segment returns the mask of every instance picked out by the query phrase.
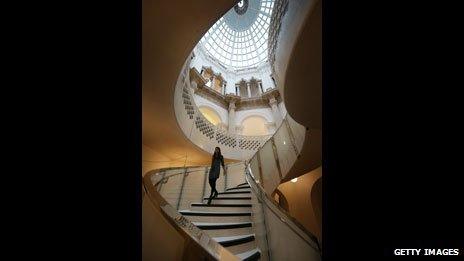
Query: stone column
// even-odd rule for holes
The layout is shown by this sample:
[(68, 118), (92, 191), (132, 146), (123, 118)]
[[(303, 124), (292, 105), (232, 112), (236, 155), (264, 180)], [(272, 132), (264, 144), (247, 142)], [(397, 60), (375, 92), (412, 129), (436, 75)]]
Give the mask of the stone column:
[(213, 74), (211, 81), (211, 87), (212, 89), (216, 90), (215, 85), (215, 75)]
[(235, 101), (233, 100), (231, 100), (229, 104), (229, 109), (228, 122), (229, 126), (228, 127), (229, 133), (234, 134), (235, 134)]
[(248, 97), (250, 98), (251, 97), (251, 93), (250, 84), (248, 81), (246, 84), (247, 85)]
[(273, 114), (276, 125), (276, 128), (278, 128), (283, 120), (282, 115), (278, 106), (277, 101), (274, 96), (271, 96), (269, 100), (269, 103), (271, 107)]

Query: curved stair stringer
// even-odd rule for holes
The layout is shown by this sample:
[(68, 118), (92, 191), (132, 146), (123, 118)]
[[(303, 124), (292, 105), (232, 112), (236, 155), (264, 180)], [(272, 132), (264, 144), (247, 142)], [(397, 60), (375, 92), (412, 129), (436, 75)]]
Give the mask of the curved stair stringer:
[[(298, 241), (295, 245), (301, 244), (305, 241), (309, 241), (295, 250), (286, 260), (299, 260), (303, 257), (307, 260), (320, 260), (316, 258), (306, 258), (309, 253), (317, 257), (319, 253), (317, 242), (305, 232), (301, 225), (276, 205), (257, 184), (251, 177), (250, 165), (243, 162), (225, 165), (228, 171), (227, 175), (221, 174), (217, 187), (219, 195), (213, 199), (210, 205), (206, 204), (209, 193), (209, 185), (206, 181), (208, 173), (208, 166), (201, 166), (182, 168), (168, 168), (151, 171), (144, 176), (144, 187), (149, 198), (174, 228), (183, 234), (189, 236), (196, 246), (203, 248), (203, 252), (208, 254), (211, 259), (222, 260), (225, 255), (233, 255), (236, 260), (276, 260), (282, 250), (282, 245), (275, 244), (276, 237), (272, 233), (280, 230), (291, 241)], [(179, 195), (179, 200), (172, 200), (170, 195), (176, 188)], [(191, 197), (195, 191), (199, 192), (194, 195), (195, 199), (184, 202), (180, 197)], [(203, 191), (199, 190), (198, 184), (203, 184)], [(226, 181), (232, 185), (227, 186)], [(177, 210), (176, 205), (180, 206)]]

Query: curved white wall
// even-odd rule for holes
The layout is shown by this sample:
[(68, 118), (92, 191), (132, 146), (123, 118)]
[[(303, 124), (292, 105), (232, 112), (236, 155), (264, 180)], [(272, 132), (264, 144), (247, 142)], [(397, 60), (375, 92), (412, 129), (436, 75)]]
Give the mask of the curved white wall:
[(243, 120), (241, 126), (242, 124), (242, 130), (241, 134), (244, 135), (257, 136), (262, 135), (266, 135), (270, 134), (269, 129), (267, 126), (267, 122), (265, 118), (261, 116), (254, 115), (249, 117), (248, 117)]
[(283, 118), (286, 116), (287, 112), (284, 102), (282, 102), (278, 104), (278, 106), (282, 115)]
[(248, 117), (253, 116), (260, 116), (266, 119), (267, 122), (270, 123), (274, 122), (272, 111), (270, 108), (261, 108), (257, 109), (236, 111), (236, 124), (239, 125)]

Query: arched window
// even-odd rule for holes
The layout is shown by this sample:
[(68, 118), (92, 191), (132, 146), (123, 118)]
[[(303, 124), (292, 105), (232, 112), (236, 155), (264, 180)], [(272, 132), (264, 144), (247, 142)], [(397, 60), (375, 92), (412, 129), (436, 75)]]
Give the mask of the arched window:
[(200, 107), (199, 108), (200, 112), (202, 113), (204, 117), (214, 125), (217, 125), (221, 123), (222, 122), (220, 117), (218, 113), (210, 107), (202, 106)]

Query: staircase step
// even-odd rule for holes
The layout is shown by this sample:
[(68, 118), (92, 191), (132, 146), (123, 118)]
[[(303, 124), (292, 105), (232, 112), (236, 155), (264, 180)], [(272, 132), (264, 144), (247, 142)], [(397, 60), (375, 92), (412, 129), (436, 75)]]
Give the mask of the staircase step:
[(250, 191), (228, 191), (224, 192), (220, 192), (218, 193), (219, 195), (230, 194), (237, 194), (248, 193), (248, 194), (252, 192)]
[(234, 203), (227, 204), (219, 203), (220, 204), (213, 203), (209, 204), (205, 203), (191, 203), (191, 206), (194, 207), (252, 207), (252, 204)]
[(203, 216), (251, 216), (251, 212), (219, 212), (201, 211), (182, 210), (178, 212), (182, 214), (182, 215)]
[[(232, 197), (221, 197), (213, 198), (213, 200), (251, 200), (251, 197), (234, 197), (230, 196)], [(204, 200), (208, 200), (210, 198), (206, 197), (205, 196)]]
[[(227, 204), (231, 203), (238, 204), (249, 204), (253, 201), (251, 201), (251, 197), (219, 197), (217, 198), (213, 198), (211, 202), (213, 204)], [(206, 203), (207, 203), (208, 199), (209, 198), (206, 198), (201, 202)]]
[[(213, 216), (215, 215), (210, 216), (190, 215), (185, 215), (186, 218), (192, 222), (199, 222), (226, 223), (231, 222), (229, 223), (240, 222), (251, 222), (251, 216), (249, 215), (237, 216)], [(227, 235), (219, 234), (221, 235), (213, 235), (216, 236), (229, 236)], [(239, 233), (242, 234), (249, 234), (252, 232), (247, 232), (245, 233)], [(215, 212), (221, 212), (215, 209), (214, 209)], [(208, 230), (211, 231), (221, 231), (219, 230)], [(238, 212), (241, 212), (245, 209), (242, 209)], [(205, 212), (203, 208), (202, 210), (199, 211)], [(244, 229), (246, 228), (241, 228)]]
[(259, 259), (261, 254), (259, 249), (257, 248), (256, 248), (249, 251), (238, 254), (236, 256), (240, 258), (241, 260), (246, 261), (254, 261)]
[(194, 225), (201, 229), (207, 230), (218, 229), (227, 229), (238, 228), (251, 227), (253, 223), (249, 222), (245, 222), (225, 223), (217, 223), (197, 222), (192, 222)]
[(234, 190), (243, 189), (252, 188), (248, 185), (246, 186), (245, 186), (230, 188), (226, 189), (226, 191)]
[(244, 186), (244, 185), (248, 185), (248, 183), (246, 182), (240, 184), (238, 184), (237, 187)]
[[(235, 236), (240, 235), (253, 234), (254, 232), (252, 225), (251, 227), (232, 228), (226, 229), (201, 229), (211, 238), (216, 237)], [(240, 248), (244, 250), (242, 251), (237, 251), (234, 253), (239, 253), (247, 251), (256, 247), (256, 243), (254, 247), (244, 248)], [(241, 220), (235, 222), (252, 222), (250, 218), (251, 217), (234, 217), (237, 218), (248, 218), (248, 220), (247, 221)], [(211, 219), (207, 222), (218, 223), (226, 223), (226, 221), (217, 221), (213, 219), (212, 221)], [(235, 247), (241, 247), (246, 245), (248, 244), (242, 244)], [(223, 217), (211, 217), (217, 219), (221, 219), (225, 217)], [(207, 221), (199, 220), (199, 222), (205, 222)], [(248, 242), (251, 243), (255, 243), (253, 240), (252, 242)], [(205, 217), (200, 217), (203, 218), (207, 218)], [(230, 222), (234, 222), (236, 221), (232, 221)]]
[[(235, 245), (229, 246), (226, 247), (228, 251), (229, 251), (235, 255), (257, 248), (256, 240), (253, 240), (251, 241)], [(245, 235), (245, 233), (241, 234), (234, 234), (237, 235)], [(223, 235), (226, 236), (234, 236), (232, 235)], [(208, 230), (211, 231), (216, 231), (214, 230)], [(251, 234), (250, 233), (246, 233), (249, 234)], [(254, 232), (250, 232), (252, 233)], [(211, 238), (213, 238), (212, 236)]]
[(249, 242), (254, 240), (255, 239), (254, 234), (249, 234), (247, 235), (234, 236), (224, 237), (213, 237), (213, 239), (223, 246), (232, 246)]

